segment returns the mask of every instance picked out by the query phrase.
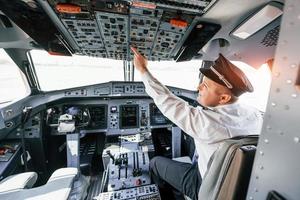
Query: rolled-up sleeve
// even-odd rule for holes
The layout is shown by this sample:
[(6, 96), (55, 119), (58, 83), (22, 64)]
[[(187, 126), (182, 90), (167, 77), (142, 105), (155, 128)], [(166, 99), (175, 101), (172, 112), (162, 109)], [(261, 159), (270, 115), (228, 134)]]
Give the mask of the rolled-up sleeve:
[[(219, 124), (215, 123), (215, 116), (207, 113), (207, 110), (205, 110), (201, 107), (196, 107), (190, 106), (187, 102), (173, 94), (169, 89), (152, 76), (151, 72), (146, 72), (142, 75), (142, 79), (146, 89), (148, 95), (153, 98), (154, 102), (162, 113), (180, 128), (185, 132), (196, 139), (200, 139), (204, 142), (208, 142), (208, 143), (213, 141), (212, 135), (206, 133), (215, 131), (211, 129), (219, 130), (221, 128)], [(211, 131), (207, 131), (208, 128)], [(217, 138), (220, 139), (220, 137)]]

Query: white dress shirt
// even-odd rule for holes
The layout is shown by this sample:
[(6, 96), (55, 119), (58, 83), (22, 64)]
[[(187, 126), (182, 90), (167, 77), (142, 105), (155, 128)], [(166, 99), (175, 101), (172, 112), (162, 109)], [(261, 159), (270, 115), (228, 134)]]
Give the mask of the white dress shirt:
[(204, 109), (200, 106), (196, 107), (191, 106), (184, 100), (176, 96), (165, 86), (161, 84), (158, 80), (154, 78), (150, 72), (145, 72), (142, 76), (142, 78), (146, 91), (150, 97), (152, 97), (159, 110), (169, 119), (180, 128), (189, 135), (194, 138), (196, 150), (199, 156), (198, 161), (198, 166), (202, 177), (203, 177), (207, 169), (208, 162), (211, 156), (219, 146), (224, 139), (242, 135), (259, 135), (262, 123), (262, 116), (257, 109), (237, 103), (219, 106), (208, 109)]

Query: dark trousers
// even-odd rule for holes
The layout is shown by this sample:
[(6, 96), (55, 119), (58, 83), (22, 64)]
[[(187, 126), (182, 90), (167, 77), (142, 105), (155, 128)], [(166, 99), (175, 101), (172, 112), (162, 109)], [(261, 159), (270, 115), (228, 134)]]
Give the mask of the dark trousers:
[(164, 194), (169, 190), (170, 186), (175, 189), (175, 193), (174, 198), (177, 199), (182, 199), (182, 194), (187, 196), (194, 200), (197, 200), (199, 190), (202, 180), (197, 164), (192, 165), (192, 164), (175, 161), (164, 157), (158, 156), (153, 158), (150, 162), (150, 174), (152, 181), (158, 185), (160, 189), (163, 200), (164, 200)]

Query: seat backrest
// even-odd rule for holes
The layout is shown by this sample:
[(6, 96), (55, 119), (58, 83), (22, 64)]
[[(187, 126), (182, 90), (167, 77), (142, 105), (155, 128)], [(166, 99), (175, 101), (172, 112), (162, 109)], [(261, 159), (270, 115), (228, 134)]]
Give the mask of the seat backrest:
[(247, 136), (243, 137), (232, 138), (225, 140), (218, 150), (214, 153), (210, 162), (209, 163), (208, 169), (202, 181), (199, 193), (199, 199), (222, 200), (226, 200), (245, 199), (249, 182), (257, 144), (258, 136)]
[(77, 168), (60, 168), (53, 173), (46, 184), (38, 187), (27, 189), (26, 188), (18, 190), (12, 190), (8, 191), (0, 192), (0, 199), (3, 200), (21, 200), (25, 199), (36, 200), (66, 200), (69, 198), (71, 191), (73, 187), (73, 184), (78, 173), (78, 172)]
[(27, 188), (31, 188), (35, 183), (38, 177), (36, 172), (24, 172), (26, 173), (22, 173), (14, 175), (7, 177), (0, 182), (0, 193), (3, 192), (14, 191), (23, 189)]

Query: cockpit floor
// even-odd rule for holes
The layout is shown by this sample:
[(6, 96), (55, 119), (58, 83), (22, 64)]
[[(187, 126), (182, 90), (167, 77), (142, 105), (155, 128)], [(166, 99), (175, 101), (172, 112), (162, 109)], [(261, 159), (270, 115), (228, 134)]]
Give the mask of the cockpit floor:
[(101, 182), (103, 174), (101, 171), (99, 174), (92, 176), (91, 176), (90, 180), (90, 184), (88, 192), (87, 200), (91, 200), (95, 197), (99, 195), (101, 192)]

